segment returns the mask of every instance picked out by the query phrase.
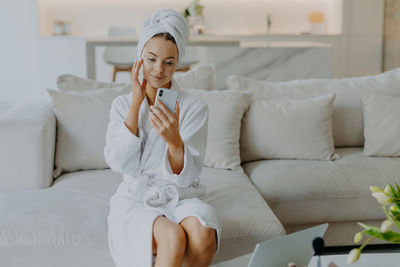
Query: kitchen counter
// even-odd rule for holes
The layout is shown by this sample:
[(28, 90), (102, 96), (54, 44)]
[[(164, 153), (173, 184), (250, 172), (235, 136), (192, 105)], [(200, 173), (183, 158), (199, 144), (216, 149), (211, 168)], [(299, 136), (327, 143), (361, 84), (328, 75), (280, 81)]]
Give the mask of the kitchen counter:
[[(236, 46), (240, 45), (240, 40), (236, 38), (225, 37), (215, 36), (204, 36), (198, 35), (200, 36), (192, 36), (188, 39), (186, 44), (189, 46), (216, 46), (220, 45), (227, 46)], [(125, 45), (129, 46), (133, 45), (137, 45), (139, 38), (108, 38), (110, 37), (96, 38), (91, 37), (87, 38), (88, 45), (103, 46), (118, 46)]]
[(286, 47), (296, 47), (300, 48), (313, 47), (331, 47), (331, 45), (330, 44), (314, 42), (304, 42), (296, 41), (298, 42), (293, 42), (285, 41), (287, 42), (271, 41), (240, 41), (240, 47), (281, 47), (279, 48)]
[[(269, 53), (265, 49), (277, 48), (284, 49), (287, 51), (291, 51), (290, 54), (296, 55), (305, 49), (316, 48), (328, 48), (332, 49), (331, 45), (317, 42), (304, 42), (299, 41), (295, 42), (262, 41), (258, 40), (240, 40), (240, 38), (234, 37), (207, 35), (196, 35), (188, 37), (187, 46), (198, 47), (199, 58), (194, 60), (206, 64), (210, 63), (216, 65), (216, 71), (220, 72), (221, 67), (227, 71), (232, 71), (231, 74), (235, 74), (239, 70), (233, 71), (232, 67), (227, 68), (220, 66), (219, 62), (227, 62), (228, 59), (234, 62), (236, 58), (244, 53), (244, 49), (249, 50), (245, 53), (252, 55), (252, 60), (259, 60), (266, 57), (264, 56)], [(86, 39), (87, 73), (88, 79), (96, 79), (96, 47), (101, 46), (136, 46), (138, 42), (138, 38), (104, 38), (89, 37)], [(220, 79), (226, 79), (226, 75), (219, 75), (217, 78), (217, 88), (224, 87), (226, 83)], [(321, 75), (324, 77), (333, 75), (331, 69), (328, 74)], [(287, 53), (282, 50), (273, 54)], [(266, 61), (261, 64), (266, 66)], [(193, 59), (188, 60), (193, 62)], [(333, 64), (330, 59), (330, 64)], [(243, 61), (246, 59), (242, 57)], [(256, 51), (253, 49), (259, 49)]]
[[(187, 45), (187, 52), (181, 62), (198, 62), (194, 64), (213, 64), (215, 71), (215, 90), (227, 89), (226, 80), (229, 75), (240, 75), (258, 80), (279, 81), (286, 81), (298, 79), (317, 78), (333, 78), (335, 61), (338, 57), (336, 46), (317, 40), (294, 39), (291, 41), (279, 39), (275, 40), (251, 38), (247, 40), (225, 36), (212, 36), (203, 35), (190, 37), (188, 41), (195, 45)], [(124, 44), (136, 46), (128, 42), (137, 42), (137, 39), (120, 40), (90, 36), (73, 36), (44, 36), (39, 38), (38, 43), (39, 50), (38, 55), (41, 66), (37, 71), (41, 78), (40, 88), (55, 88), (57, 77), (61, 74), (67, 73), (107, 82), (112, 80), (113, 66), (104, 62), (103, 57), (106, 46), (111, 45), (119, 45), (121, 40)], [(130, 82), (131, 78), (129, 72), (122, 72), (117, 75), (117, 82)], [(137, 53), (133, 49), (132, 56), (126, 56), (134, 61)], [(89, 44), (93, 45), (88, 52)], [(45, 90), (42, 95), (47, 96)]]
[[(200, 35), (195, 36), (190, 36), (187, 41), (186, 46), (231, 46), (254, 47), (318, 47), (323, 46), (328, 44), (306, 41), (278, 41), (262, 40), (259, 38), (263, 36), (245, 37), (243, 39), (239, 37), (226, 37), (222, 36)], [(138, 38), (110, 38), (105, 37), (101, 38), (87, 38), (86, 40), (87, 44), (95, 46), (128, 46), (137, 45), (138, 41)], [(272, 37), (270, 36), (264, 36), (265, 38)]]
[[(111, 38), (107, 37), (103, 38), (89, 37), (86, 40), (87, 71), (87, 75), (89, 79), (96, 79), (96, 46), (136, 46), (138, 42), (138, 38)], [(230, 47), (234, 46), (236, 47), (240, 46), (240, 40), (227, 37), (211, 36), (207, 36), (191, 36), (187, 42), (187, 46), (210, 46), (214, 47), (217, 46)]]
[[(214, 65), (216, 74), (216, 82), (215, 89), (226, 89), (226, 77), (236, 74), (260, 80), (281, 81), (309, 78), (329, 78), (333, 77), (334, 58), (333, 53), (333, 45), (312, 40), (305, 41), (301, 39), (291, 41), (283, 40), (272, 40), (252, 38), (242, 39), (236, 36), (225, 36), (198, 35), (189, 37), (187, 51), (182, 61)], [(77, 36), (49, 36), (40, 38), (47, 48), (50, 42), (54, 47), (59, 47), (66, 53), (66, 47), (73, 46), (80, 50), (70, 54), (86, 56), (82, 63), (86, 65), (86, 75), (90, 79), (108, 80), (108, 74), (104, 77), (105, 70), (111, 68), (102, 59), (102, 54), (105, 46), (137, 46), (138, 38), (121, 39)], [(72, 58), (66, 54), (64, 61), (68, 62)], [(82, 73), (76, 65), (74, 73)], [(100, 76), (96, 78), (96, 72)]]
[(328, 44), (311, 42), (241, 42), (240, 46), (225, 46), (203, 47), (199, 48), (199, 55), (200, 63), (207, 64), (212, 64), (215, 66), (216, 78), (215, 88), (219, 90), (226, 89), (226, 79), (231, 75), (239, 75), (258, 80), (263, 80), (277, 82), (299, 79), (316, 78), (333, 78), (334, 58), (334, 53), (332, 45)]

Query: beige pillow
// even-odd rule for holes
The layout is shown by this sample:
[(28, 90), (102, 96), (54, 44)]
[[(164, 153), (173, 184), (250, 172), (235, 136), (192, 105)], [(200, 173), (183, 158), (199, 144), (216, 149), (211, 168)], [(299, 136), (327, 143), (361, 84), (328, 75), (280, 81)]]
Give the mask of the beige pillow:
[(328, 95), (305, 99), (276, 99), (268, 101), (256, 101), (251, 104), (243, 119), (242, 130), (240, 144), (242, 162), (264, 159), (299, 159), (322, 160), (332, 160), (338, 158), (335, 153), (332, 135), (332, 125), (331, 116), (335, 95)]
[(130, 93), (130, 88), (122, 87), (117, 88), (109, 88), (92, 90), (87, 92), (61, 91), (46, 89), (52, 101), (57, 121), (57, 136), (55, 160), (55, 169), (53, 173), (54, 178), (58, 177), (63, 171), (70, 171), (109, 168), (108, 164), (105, 162), (104, 153), (106, 129), (108, 125), (111, 106), (112, 101), (119, 95)]
[(123, 87), (127, 87), (127, 88), (131, 86), (132, 85), (124, 83), (108, 82), (103, 82), (89, 79), (70, 74), (62, 74), (64, 75), (60, 75), (57, 79), (57, 87), (59, 90), (66, 91), (81, 91), (97, 89), (106, 88)]
[[(201, 64), (186, 72), (176, 72), (174, 75), (175, 80), (184, 88), (193, 88), (205, 90), (213, 90), (215, 86), (214, 67), (211, 65)], [(131, 84), (124, 83), (108, 82), (103, 82), (84, 78), (70, 74), (63, 74), (58, 77), (57, 82), (57, 86), (59, 90), (66, 91), (66, 90), (79, 91), (91, 90), (95, 89), (104, 88), (123, 87), (130, 88)]]
[(180, 84), (182, 88), (194, 88), (204, 90), (215, 90), (215, 71), (213, 65), (201, 64), (194, 67), (190, 70), (186, 72), (175, 72), (174, 77), (179, 84)]
[(383, 95), (369, 95), (367, 96), (363, 96), (363, 107), (364, 129), (365, 142), (364, 146), (363, 155), (370, 156), (379, 156), (400, 157), (400, 97), (387, 96)]
[(253, 94), (253, 100), (259, 100), (308, 98), (321, 95), (336, 94), (332, 117), (334, 142), (336, 147), (347, 146), (363, 146), (364, 142), (362, 112), (362, 95), (379, 94), (391, 95), (400, 97), (400, 68), (377, 75), (353, 78), (337, 79), (314, 79), (298, 80), (286, 82), (277, 82), (259, 81), (235, 75), (228, 77), (227, 82), (229, 89), (236, 90), (251, 90)]
[(209, 111), (208, 122), (208, 134), (204, 166), (216, 168), (227, 169), (238, 171), (242, 171), (239, 147), (239, 142), (242, 116), (248, 107), (250, 95), (245, 92), (233, 91), (229, 90), (219, 91), (189, 90), (184, 90), (192, 94), (198, 96), (207, 103)]

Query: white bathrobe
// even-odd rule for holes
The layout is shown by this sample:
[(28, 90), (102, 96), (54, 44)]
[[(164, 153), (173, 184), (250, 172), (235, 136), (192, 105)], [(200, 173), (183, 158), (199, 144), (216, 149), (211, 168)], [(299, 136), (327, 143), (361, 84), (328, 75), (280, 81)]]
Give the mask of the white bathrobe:
[(149, 119), (150, 113), (148, 101), (144, 99), (140, 107), (138, 125), (138, 137), (131, 133), (124, 123), (130, 106), (132, 94), (117, 97), (112, 104), (106, 138), (106, 145), (104, 152), (106, 161), (112, 170), (119, 173), (123, 173), (123, 180), (110, 201), (110, 211), (107, 219), (108, 223), (108, 239), (110, 252), (117, 267), (149, 267), (153, 265), (152, 242), (152, 233), (153, 223), (156, 217), (163, 215), (175, 223), (179, 223), (188, 216), (194, 216), (198, 218), (202, 225), (216, 229), (218, 246), (220, 237), (221, 218), (214, 208), (199, 199), (205, 192), (205, 187), (199, 183), (198, 177), (201, 171), (206, 147), (208, 112), (207, 105), (201, 100), (181, 90), (173, 78), (170, 90), (177, 90), (180, 110), (179, 122), (180, 128), (180, 134), (184, 144), (184, 167), (179, 175), (172, 173), (168, 157), (168, 145), (151, 126)]

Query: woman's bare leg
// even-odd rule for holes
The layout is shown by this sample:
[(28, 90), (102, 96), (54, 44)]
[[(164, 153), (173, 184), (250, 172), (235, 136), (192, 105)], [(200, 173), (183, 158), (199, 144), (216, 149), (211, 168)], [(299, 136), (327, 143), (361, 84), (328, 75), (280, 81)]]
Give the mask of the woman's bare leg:
[(187, 235), (187, 250), (185, 255), (184, 260), (185, 267), (203, 267), (208, 266), (211, 262), (215, 253), (217, 248), (216, 237), (216, 230), (208, 227), (204, 227), (196, 217), (191, 216), (184, 219), (180, 224), (184, 229)]
[(155, 267), (166, 267), (164, 266), (173, 267), (181, 267), (185, 253), (186, 247), (186, 235), (184, 229), (180, 226), (163, 216), (159, 216), (161, 217), (157, 217), (153, 225), (153, 251), (155, 250), (157, 254), (155, 265)]

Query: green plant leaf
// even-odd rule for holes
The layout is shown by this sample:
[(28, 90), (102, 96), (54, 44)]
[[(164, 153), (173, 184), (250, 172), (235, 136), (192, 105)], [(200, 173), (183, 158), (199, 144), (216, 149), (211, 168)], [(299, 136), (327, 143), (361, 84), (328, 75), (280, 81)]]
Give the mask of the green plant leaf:
[(184, 17), (186, 17), (190, 16), (190, 14), (188, 9), (187, 7), (184, 11)]
[(396, 181), (395, 185), (398, 193), (400, 194), (400, 187)]
[[(384, 240), (389, 241), (393, 243), (400, 243), (400, 233), (392, 231), (388, 231), (384, 233), (382, 233), (378, 228), (378, 231), (374, 229), (370, 229), (366, 231), (365, 230), (365, 234), (378, 238)], [(375, 226), (374, 228), (376, 228)]]
[(362, 227), (367, 230), (372, 230), (378, 232), (380, 232), (380, 228), (373, 226), (368, 225), (363, 223), (358, 222), (358, 224)]
[(395, 218), (398, 220), (399, 220), (400, 216), (400, 211), (394, 210), (392, 211), (391, 209), (390, 212), (393, 216)]
[(389, 187), (392, 194), (393, 198), (399, 198), (398, 192), (394, 189), (392, 185), (388, 184)]

